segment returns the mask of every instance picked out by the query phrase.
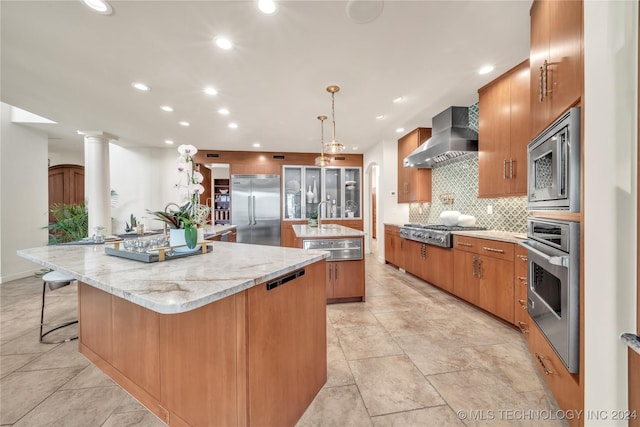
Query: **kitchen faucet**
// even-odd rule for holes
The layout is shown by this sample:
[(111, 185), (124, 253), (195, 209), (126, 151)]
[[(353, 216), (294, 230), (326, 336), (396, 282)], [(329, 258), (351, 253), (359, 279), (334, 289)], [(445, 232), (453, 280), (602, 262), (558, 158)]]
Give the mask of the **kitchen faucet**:
[[(177, 204), (173, 202), (171, 202), (167, 204), (164, 209), (164, 212), (167, 212), (167, 209), (172, 205), (176, 206), (179, 210), (180, 208), (181, 207)], [(163, 233), (165, 236), (169, 233), (167, 233), (168, 229), (168, 225), (166, 221), (163, 221)]]
[(330, 212), (329, 210), (330, 215), (333, 215), (333, 208), (330, 201), (329, 200), (325, 200), (318, 203), (317, 207), (318, 215), (318, 225), (319, 229), (321, 226), (321, 211), (320, 207), (324, 204), (327, 204), (328, 208), (329, 206)]

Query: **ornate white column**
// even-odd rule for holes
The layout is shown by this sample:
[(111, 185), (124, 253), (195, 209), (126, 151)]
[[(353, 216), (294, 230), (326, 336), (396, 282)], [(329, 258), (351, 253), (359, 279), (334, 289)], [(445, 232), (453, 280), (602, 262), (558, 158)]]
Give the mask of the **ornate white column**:
[(85, 196), (88, 212), (88, 232), (89, 236), (93, 236), (95, 227), (99, 226), (104, 227), (104, 234), (107, 235), (111, 234), (111, 215), (109, 141), (119, 139), (113, 135), (101, 131), (77, 131), (84, 136), (85, 176), (84, 180), (85, 184)]

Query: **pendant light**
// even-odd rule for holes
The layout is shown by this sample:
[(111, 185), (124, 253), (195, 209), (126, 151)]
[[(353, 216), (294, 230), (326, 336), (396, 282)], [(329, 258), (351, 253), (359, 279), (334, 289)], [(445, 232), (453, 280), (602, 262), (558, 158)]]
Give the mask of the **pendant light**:
[(327, 166), (330, 162), (330, 158), (324, 154), (324, 131), (323, 133), (324, 126), (324, 122), (327, 118), (327, 116), (318, 116), (317, 119), (321, 121), (321, 155), (315, 158), (315, 165), (321, 167)]
[(328, 153), (333, 154), (341, 153), (345, 148), (343, 144), (336, 139), (335, 124), (335, 116), (334, 99), (335, 93), (339, 91), (340, 87), (336, 85), (331, 85), (326, 88), (327, 91), (331, 93), (332, 99), (332, 137), (331, 141), (324, 144), (324, 151)]

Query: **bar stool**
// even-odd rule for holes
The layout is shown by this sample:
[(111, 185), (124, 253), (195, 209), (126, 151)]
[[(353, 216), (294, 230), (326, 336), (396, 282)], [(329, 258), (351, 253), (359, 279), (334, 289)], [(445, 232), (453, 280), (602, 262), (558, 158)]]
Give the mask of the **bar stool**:
[(51, 344), (57, 344), (74, 340), (78, 338), (77, 335), (73, 337), (58, 341), (44, 341), (43, 338), (50, 333), (70, 325), (78, 323), (78, 320), (71, 321), (59, 324), (51, 325), (55, 327), (43, 333), (44, 319), (45, 296), (47, 284), (51, 291), (67, 286), (77, 279), (66, 274), (55, 271), (47, 272), (42, 278), (43, 282), (42, 303), (40, 325), (40, 343)]

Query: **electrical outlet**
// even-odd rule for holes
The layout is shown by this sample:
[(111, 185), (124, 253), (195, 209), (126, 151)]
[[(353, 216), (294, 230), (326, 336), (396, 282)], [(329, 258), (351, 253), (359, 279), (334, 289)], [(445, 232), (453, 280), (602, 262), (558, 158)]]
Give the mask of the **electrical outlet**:
[(492, 213), (493, 215), (493, 207), (492, 205), (488, 205), (487, 208), (487, 214), (491, 215)]

